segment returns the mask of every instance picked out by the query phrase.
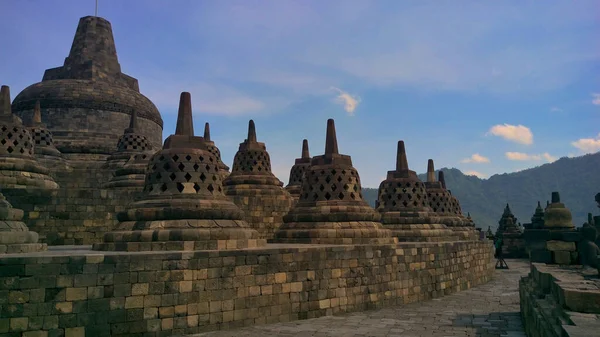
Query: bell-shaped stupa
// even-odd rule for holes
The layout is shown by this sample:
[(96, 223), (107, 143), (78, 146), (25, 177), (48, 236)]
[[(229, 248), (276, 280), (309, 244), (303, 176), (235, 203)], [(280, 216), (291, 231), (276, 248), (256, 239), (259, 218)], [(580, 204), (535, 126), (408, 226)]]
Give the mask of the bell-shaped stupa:
[(209, 152), (215, 155), (219, 162), (219, 169), (221, 176), (222, 180), (228, 177), (230, 173), (229, 171), (229, 167), (222, 161), (221, 154), (219, 149), (211, 139), (210, 132), (210, 126), (208, 122), (206, 122), (204, 130), (204, 139), (207, 145)]
[(283, 183), (272, 173), (270, 157), (263, 142), (258, 142), (254, 120), (249, 120), (248, 137), (240, 146), (234, 158), (231, 174), (223, 181), (225, 194), (233, 200), (245, 213), (245, 218), (249, 226), (257, 230), (262, 238), (272, 238), (275, 232), (283, 222), (283, 216), (287, 214), (292, 204), (293, 198), (283, 187)]
[(71, 170), (70, 166), (61, 153), (54, 145), (53, 136), (41, 119), (41, 105), (39, 99), (35, 104), (33, 116), (31, 120), (26, 125), (28, 128), (34, 142), (34, 155), (41, 164), (47, 167), (51, 167), (59, 169), (63, 169)]
[(295, 243), (352, 244), (392, 244), (398, 242), (389, 229), (384, 228), (380, 221), (381, 215), (368, 205), (363, 198), (359, 174), (352, 164), (351, 156), (339, 154), (338, 149), (334, 120), (330, 118), (327, 122), (327, 135), (324, 155), (314, 156), (302, 182), (301, 193), (298, 203), (284, 218), (284, 223), (276, 234), (275, 242)]
[(400, 242), (409, 241), (457, 241), (457, 236), (453, 231), (439, 222), (439, 216), (431, 209), (424, 183), (420, 180), (415, 172), (409, 169), (404, 142), (399, 140), (397, 150), (396, 169), (387, 173), (387, 178), (379, 185), (377, 209), (382, 215), (381, 222), (385, 228), (390, 229)]
[(26, 191), (24, 193), (50, 191), (54, 191), (58, 188), (57, 184), (49, 174), (49, 170), (38, 162), (34, 154), (35, 143), (28, 128), (24, 126), (20, 118), (11, 113), (11, 109), (10, 90), (8, 86), (2, 86), (0, 90), (0, 186), (3, 190), (12, 189)]
[(510, 208), (509, 204), (506, 204), (501, 218), (498, 223), (497, 235), (501, 235), (509, 233), (514, 234), (522, 234), (518, 227), (517, 222), (517, 218), (513, 214)]
[(540, 229), (544, 228), (544, 210), (541, 206), (540, 200), (539, 202), (538, 200), (537, 206), (531, 220), (530, 228), (533, 229)]
[(103, 187), (107, 189), (114, 189), (136, 191), (142, 191), (145, 184), (145, 178), (149, 160), (154, 152), (143, 152), (131, 155), (128, 160), (124, 165), (116, 170), (111, 178)]
[(560, 201), (560, 197), (559, 192), (552, 192), (551, 203), (547, 207), (544, 213), (544, 228), (554, 230), (572, 230), (575, 228), (572, 222), (572, 215), (569, 209)]
[(128, 125), (131, 115), (134, 111), (138, 111), (139, 132), (147, 137), (154, 147), (158, 148), (162, 142), (162, 130), (163, 122), (159, 112), (153, 103), (140, 92), (137, 79), (123, 73), (118, 58), (111, 25), (106, 19), (95, 16), (87, 16), (80, 19), (73, 40), (70, 51), (62, 66), (46, 70), (41, 82), (30, 85), (17, 95), (13, 103), (13, 111), (26, 122), (32, 119), (36, 102), (41, 101), (43, 119), (52, 133), (55, 145), (68, 159), (97, 161), (100, 155), (104, 158), (114, 152), (114, 147), (124, 128)]
[(26, 224), (21, 221), (24, 215), (24, 211), (12, 207), (12, 206), (0, 192), (0, 254), (26, 253), (46, 250), (47, 248), (46, 244), (38, 243), (39, 237), (37, 233), (29, 230)]
[(308, 139), (303, 140), (301, 156), (302, 157), (295, 159), (295, 163), (292, 167), (290, 171), (289, 180), (288, 184), (285, 188), (293, 197), (295, 202), (299, 201), (301, 187), (304, 177), (305, 173), (310, 166), (311, 158), (309, 152)]
[(185, 92), (181, 94), (176, 132), (165, 140), (163, 148), (150, 158), (145, 180), (144, 193), (142, 199), (129, 205), (128, 210), (118, 215), (119, 223), (116, 230), (105, 234), (104, 243), (93, 245), (96, 250), (146, 251), (153, 250), (202, 250), (247, 248), (264, 245), (266, 240), (258, 238), (257, 231), (248, 227), (247, 223), (243, 220), (244, 212), (224, 195), (217, 157), (209, 152), (203, 137), (194, 136), (192, 120), (191, 95)]
[(137, 111), (133, 111), (130, 118), (129, 127), (124, 130), (123, 135), (119, 138), (115, 152), (107, 159), (104, 165), (104, 168), (115, 169), (121, 168), (134, 154), (148, 152), (152, 152), (152, 146), (145, 135), (139, 133), (138, 126)]

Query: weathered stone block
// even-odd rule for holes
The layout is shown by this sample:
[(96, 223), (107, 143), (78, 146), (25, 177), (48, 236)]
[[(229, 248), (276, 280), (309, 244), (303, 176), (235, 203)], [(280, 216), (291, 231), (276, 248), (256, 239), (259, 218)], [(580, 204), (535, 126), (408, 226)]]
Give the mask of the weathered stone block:
[(547, 241), (546, 244), (546, 249), (550, 251), (576, 251), (576, 246), (574, 242), (570, 242), (551, 240), (553, 241)]

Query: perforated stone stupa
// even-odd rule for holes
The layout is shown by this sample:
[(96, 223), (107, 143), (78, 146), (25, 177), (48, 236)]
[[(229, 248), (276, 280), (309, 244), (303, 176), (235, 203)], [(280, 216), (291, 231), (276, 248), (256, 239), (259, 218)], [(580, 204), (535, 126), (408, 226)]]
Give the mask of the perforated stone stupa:
[(217, 158), (209, 151), (203, 138), (194, 136), (191, 103), (191, 95), (185, 92), (181, 94), (176, 132), (165, 140), (163, 148), (152, 156), (146, 176), (143, 199), (130, 204), (128, 211), (119, 214), (119, 223), (116, 231), (105, 234), (103, 243), (94, 245), (95, 250), (123, 250), (129, 251), (231, 249), (254, 247), (266, 244), (266, 240), (258, 238), (258, 232), (248, 227), (243, 218), (243, 212), (224, 195)]
[(303, 140), (301, 156), (302, 157), (295, 159), (295, 163), (290, 170), (289, 181), (286, 189), (294, 198), (294, 202), (297, 202), (299, 200), (301, 187), (304, 177), (305, 173), (310, 166), (311, 158), (309, 152), (308, 139)]
[(204, 139), (209, 150), (219, 161), (219, 169), (221, 176), (223, 180), (228, 177), (230, 173), (229, 171), (229, 167), (222, 161), (221, 154), (219, 149), (211, 139), (210, 132), (210, 126), (208, 122), (206, 122), (204, 130)]
[(103, 187), (107, 189), (115, 189), (135, 191), (141, 191), (144, 189), (146, 172), (149, 160), (154, 152), (144, 152), (131, 155), (126, 163), (115, 171), (113, 176)]
[(440, 218), (439, 222), (445, 225), (452, 230), (462, 239), (473, 239), (477, 236), (473, 228), (465, 226), (467, 221), (465, 217), (463, 216), (457, 201), (445, 187), (445, 181), (443, 178), (443, 171), (438, 172), (442, 178), (441, 180), (436, 180), (435, 173), (434, 163), (432, 159), (428, 159), (427, 178), (427, 182), (424, 183), (427, 191), (427, 196), (429, 200), (431, 208), (437, 213)]
[(292, 204), (292, 197), (283, 187), (283, 183), (271, 172), (271, 163), (269, 154), (264, 143), (257, 141), (255, 125), (254, 121), (250, 119), (247, 139), (239, 145), (239, 149), (235, 156), (231, 174), (223, 182), (225, 194), (233, 200), (245, 213), (245, 219), (251, 227), (257, 230), (263, 238), (272, 238), (274, 233), (283, 222), (283, 216), (287, 214)]
[(145, 135), (139, 133), (138, 124), (137, 111), (133, 111), (130, 118), (129, 127), (124, 130), (123, 134), (118, 140), (115, 152), (108, 158), (103, 168), (113, 169), (117, 169), (123, 166), (135, 154), (152, 151), (152, 146)]
[(508, 204), (507, 204), (499, 221), (498, 222), (498, 228), (496, 236), (503, 238), (503, 249), (504, 257), (513, 258), (525, 257), (526, 253), (525, 240), (521, 231), (517, 223), (517, 219), (513, 214)]
[(327, 124), (327, 135), (324, 155), (312, 157), (311, 165), (306, 172), (302, 184), (300, 199), (293, 209), (284, 218), (284, 223), (276, 234), (275, 242), (300, 243), (349, 244), (390, 244), (397, 243), (397, 238), (393, 237), (391, 231), (384, 228), (380, 222), (381, 215), (369, 206), (363, 198), (359, 174), (352, 164), (351, 156), (339, 154), (335, 128), (333, 119), (328, 119)]
[(55, 167), (58, 169), (71, 169), (68, 163), (60, 152), (54, 145), (52, 133), (47, 128), (41, 119), (41, 109), (40, 102), (36, 100), (33, 117), (30, 122), (26, 125), (28, 128), (34, 142), (34, 155), (41, 164), (48, 167)]
[(47, 245), (42, 243), (38, 243), (39, 235), (35, 232), (29, 230), (25, 223), (22, 222), (24, 213), (22, 210), (14, 208), (12, 206), (0, 192), (0, 254), (25, 253), (47, 250)]
[(162, 142), (162, 118), (153, 103), (139, 92), (138, 80), (122, 73), (117, 54), (110, 22), (100, 17), (88, 16), (80, 19), (69, 54), (65, 59), (63, 66), (46, 70), (41, 82), (31, 85), (18, 94), (13, 103), (13, 112), (27, 122), (32, 119), (35, 103), (40, 100), (42, 108), (41, 114), (53, 136), (56, 147), (64, 154), (72, 157), (77, 153), (77, 159), (97, 159), (96, 155), (109, 155), (114, 152), (114, 145), (128, 124), (133, 111), (138, 111), (140, 133), (146, 136), (155, 147), (159, 148)]
[(38, 162), (34, 156), (34, 141), (28, 128), (24, 127), (20, 118), (11, 113), (10, 90), (8, 86), (2, 86), (0, 92), (0, 185), (3, 190), (8, 189), (22, 190), (26, 193), (49, 191), (55, 190), (59, 187), (49, 174), (49, 170)]
[(425, 186), (414, 171), (409, 169), (404, 142), (399, 140), (397, 150), (396, 169), (387, 173), (387, 178), (379, 185), (377, 209), (382, 215), (381, 221), (385, 228), (390, 229), (400, 242), (405, 241), (454, 241), (458, 239), (453, 231), (444, 225), (439, 223), (439, 217), (430, 207)]

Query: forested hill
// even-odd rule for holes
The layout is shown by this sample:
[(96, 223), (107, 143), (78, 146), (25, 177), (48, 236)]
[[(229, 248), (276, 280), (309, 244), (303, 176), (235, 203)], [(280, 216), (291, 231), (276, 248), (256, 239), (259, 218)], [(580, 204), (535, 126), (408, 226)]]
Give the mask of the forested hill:
[[(507, 174), (495, 175), (487, 179), (481, 179), (474, 176), (467, 176), (457, 169), (441, 168), (444, 172), (447, 186), (459, 200), (464, 213), (470, 212), (477, 225), (485, 229), (490, 225), (494, 230), (505, 206), (508, 202), (514, 214), (522, 224), (530, 222), (538, 200), (544, 204), (549, 200), (552, 191), (560, 191), (561, 200), (572, 212), (575, 226), (580, 226), (586, 221), (588, 211), (596, 215), (600, 214), (594, 199), (595, 194), (600, 192), (600, 152), (598, 153), (572, 158), (562, 158), (552, 163), (518, 172)], [(363, 194), (367, 201), (373, 206), (377, 197), (377, 189), (369, 188), (363, 188)], [(424, 181), (426, 176), (420, 173), (419, 178)]]

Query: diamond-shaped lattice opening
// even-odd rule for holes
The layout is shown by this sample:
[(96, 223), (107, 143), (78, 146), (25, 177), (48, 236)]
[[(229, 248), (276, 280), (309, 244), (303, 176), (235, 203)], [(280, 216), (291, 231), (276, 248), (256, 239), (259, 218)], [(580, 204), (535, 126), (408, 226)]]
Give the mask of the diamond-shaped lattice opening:
[(358, 190), (358, 185), (354, 185), (354, 186), (353, 188), (356, 193)]
[(408, 202), (407, 201), (403, 201), (402, 204), (405, 206), (403, 207), (407, 207), (408, 206)]
[(165, 158), (162, 154), (159, 158), (159, 161), (163, 161)]
[(316, 201), (318, 199), (318, 195), (319, 194), (315, 193), (313, 195), (313, 201)]
[(186, 173), (184, 177), (188, 183), (191, 179), (193, 177), (189, 174), (191, 173)]
[(19, 144), (18, 140), (16, 140), (12, 143), (16, 146), (20, 145)]
[(350, 193), (350, 197), (353, 199), (356, 199), (356, 197), (354, 193)]
[(193, 187), (197, 194), (201, 189), (201, 186), (199, 184), (195, 183), (194, 183)]
[(343, 180), (341, 176), (338, 176), (337, 181), (340, 182)]
[(214, 190), (214, 188), (212, 184), (209, 184), (207, 188), (209, 191), (210, 192), (212, 193)]
[(159, 171), (158, 173), (157, 171), (156, 175), (156, 179), (159, 180), (163, 177), (162, 176)]
[(9, 139), (12, 138), (13, 134), (9, 132), (7, 135), (7, 136)]
[(325, 188), (324, 185), (321, 184), (319, 188), (320, 191), (324, 191)]
[(259, 165), (257, 169), (260, 173), (262, 171), (262, 167), (260, 166)]
[(180, 193), (183, 192), (184, 188), (184, 185), (182, 183), (178, 182), (176, 183), (177, 189)]
[(199, 156), (199, 161), (202, 162), (204, 161), (204, 157), (203, 156)]
[(7, 130), (6, 126), (3, 126), (1, 129), (2, 132), (5, 132)]
[(210, 156), (209, 159), (210, 162), (213, 162), (214, 160), (212, 156)]
[(341, 191), (338, 195), (338, 197), (341, 201), (342, 200), (344, 199), (344, 195)]
[(338, 188), (337, 187), (336, 184), (332, 184), (331, 186), (331, 190), (334, 191)]
[(330, 176), (326, 176), (325, 181), (328, 183), (332, 182), (331, 181), (331, 177)]
[(169, 163), (167, 161), (163, 166), (163, 167), (165, 171), (169, 171), (170, 169), (171, 168)]
[(206, 179), (207, 178), (203, 172), (200, 176), (201, 181), (204, 182)]
[(392, 204), (394, 206), (398, 205), (397, 204), (396, 201), (393, 201)]
[(193, 167), (194, 171), (198, 171), (198, 170), (200, 166), (196, 163), (195, 163)]
[(212, 179), (213, 181), (217, 181), (217, 175), (212, 175)]
[(326, 195), (325, 196), (326, 200), (330, 200), (331, 196), (332, 195), (328, 192), (324, 194)]
[(161, 186), (160, 190), (163, 192), (165, 192), (168, 188), (167, 184), (165, 183), (164, 182)]
[(179, 156), (175, 154), (175, 155), (172, 156), (172, 158), (175, 162), (179, 160)]
[(351, 187), (347, 184), (344, 184), (343, 186), (344, 190), (348, 191), (350, 188)]
[(173, 182), (177, 177), (177, 175), (175, 173), (171, 173), (169, 176), (169, 177)]
[(178, 167), (180, 171), (184, 171), (185, 167), (185, 164), (181, 163), (178, 165)]
[(26, 151), (22, 148), (19, 149), (21, 150), (19, 150), (21, 154), (24, 154), (25, 152)]
[(188, 161), (189, 161), (193, 158), (189, 155), (186, 155), (185, 159)]
[(7, 146), (7, 151), (8, 153), (12, 153), (14, 151), (13, 147), (9, 146), (8, 148)]
[(205, 167), (206, 171), (209, 172), (210, 172), (210, 170), (211, 166), (207, 164)]
[(148, 188), (148, 192), (152, 192), (154, 188), (153, 189), (153, 185), (149, 185)]

